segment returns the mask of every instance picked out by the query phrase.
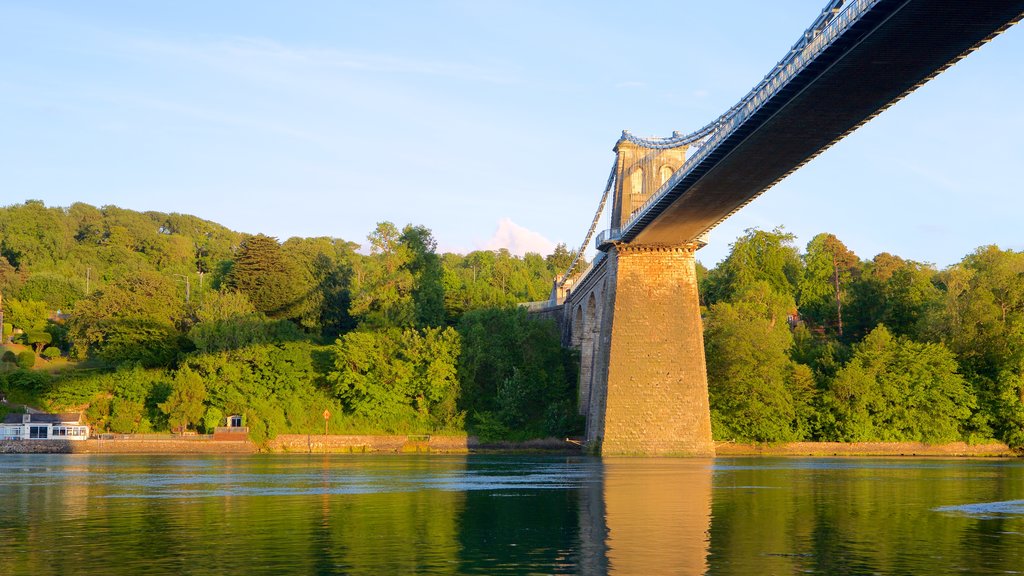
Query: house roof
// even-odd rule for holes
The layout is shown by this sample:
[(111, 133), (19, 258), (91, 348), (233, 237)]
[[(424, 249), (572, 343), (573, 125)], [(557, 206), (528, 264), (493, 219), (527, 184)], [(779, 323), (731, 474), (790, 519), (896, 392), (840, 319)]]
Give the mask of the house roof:
[[(30, 423), (69, 424), (80, 424), (82, 420), (81, 413), (46, 414), (42, 413), (27, 414), (30, 418)], [(16, 413), (8, 413), (3, 422), (5, 424), (19, 424), (23, 423), (23, 417), (26, 414)]]

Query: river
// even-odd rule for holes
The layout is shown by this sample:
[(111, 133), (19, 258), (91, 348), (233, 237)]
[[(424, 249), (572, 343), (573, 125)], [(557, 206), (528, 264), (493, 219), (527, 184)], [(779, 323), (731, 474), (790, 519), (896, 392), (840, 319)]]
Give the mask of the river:
[(715, 459), (601, 459), (581, 457), (493, 456), (254, 455), (201, 457), (76, 455), (0, 455), (0, 575), (131, 574), (621, 574), (649, 576), (664, 574), (1000, 574), (1024, 572), (1024, 461), (996, 459), (719, 458)]

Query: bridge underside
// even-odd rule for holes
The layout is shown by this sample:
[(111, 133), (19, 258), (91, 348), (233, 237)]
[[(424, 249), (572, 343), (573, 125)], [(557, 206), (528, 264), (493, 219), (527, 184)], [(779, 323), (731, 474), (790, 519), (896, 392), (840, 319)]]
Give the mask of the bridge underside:
[(691, 241), (868, 120), (1008, 26), (1024, 12), (1024, 0), (883, 0), (830, 46), (816, 60), (783, 87), (672, 190), (622, 233), (622, 240), (650, 244), (675, 245)]

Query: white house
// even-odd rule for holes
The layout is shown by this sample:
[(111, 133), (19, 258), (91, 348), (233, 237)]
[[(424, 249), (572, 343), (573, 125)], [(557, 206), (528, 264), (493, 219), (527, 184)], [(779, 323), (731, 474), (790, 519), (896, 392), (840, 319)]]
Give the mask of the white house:
[(82, 423), (81, 414), (48, 414), (36, 413), (34, 414), (8, 414), (0, 426), (0, 440), (24, 440), (53, 439), (79, 441), (87, 439), (89, 434), (89, 427)]

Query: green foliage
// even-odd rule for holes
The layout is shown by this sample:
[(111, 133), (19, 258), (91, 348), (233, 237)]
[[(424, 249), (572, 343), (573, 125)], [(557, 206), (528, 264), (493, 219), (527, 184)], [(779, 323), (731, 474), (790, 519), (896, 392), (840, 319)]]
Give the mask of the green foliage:
[(734, 242), (728, 257), (708, 274), (701, 288), (709, 305), (721, 301), (732, 301), (758, 283), (766, 283), (773, 292), (795, 296), (802, 273), (802, 266), (798, 252), (793, 243), (795, 237), (779, 227), (770, 232), (754, 229), (747, 230), (744, 236)]
[(42, 331), (34, 331), (26, 333), (26, 342), (34, 347), (37, 354), (41, 352), (44, 347), (52, 342), (53, 339), (50, 333)]
[(30, 395), (36, 395), (44, 392), (50, 388), (52, 381), (52, 377), (44, 372), (30, 370), (22, 367), (20, 369), (4, 374), (5, 385), (7, 390), (15, 390), (24, 392)]
[(45, 359), (52, 360), (58, 358), (62, 355), (58, 348), (51, 346), (44, 349), (41, 354)]
[(274, 238), (259, 234), (248, 238), (242, 243), (227, 279), (227, 286), (244, 294), (258, 311), (274, 319), (285, 319), (300, 316), (296, 308), (302, 299), (301, 288), (296, 281), (299, 272), (294, 262), (286, 257), (278, 241)]
[(449, 426), (460, 417), (456, 407), (458, 388), (456, 365), (460, 345), (458, 333), (452, 329), (427, 328), (422, 331), (414, 330), (357, 331), (346, 334), (335, 345), (335, 370), (328, 375), (335, 392), (349, 414), (389, 422), (420, 418), (437, 428)]
[(705, 335), (709, 393), (712, 409), (713, 434), (716, 438), (752, 441), (791, 441), (806, 438), (809, 427), (807, 405), (811, 402), (814, 391), (813, 377), (807, 367), (793, 362), (788, 355), (793, 339), (786, 321), (786, 311), (793, 306), (791, 297), (773, 292), (766, 281), (752, 286), (749, 292), (735, 303), (721, 302), (711, 305), (706, 322)]
[(2, 334), (4, 340), (8, 340), (13, 334), (13, 324), (5, 322), (2, 325)]
[(31, 275), (18, 290), (16, 296), (23, 300), (43, 302), (48, 310), (68, 310), (78, 300), (84, 296), (84, 291), (78, 280), (69, 278), (65, 276), (52, 273), (41, 273)]
[(256, 344), (278, 343), (304, 339), (304, 334), (293, 323), (286, 321), (273, 321), (260, 314), (254, 314), (247, 317), (237, 317), (230, 319), (196, 324), (188, 335), (198, 351), (205, 352), (215, 352), (240, 348)]
[(484, 436), (509, 431), (509, 437), (523, 439), (533, 437), (574, 435), (581, 431), (582, 422), (575, 413), (578, 356), (560, 346), (560, 333), (552, 322), (530, 319), (522, 308), (487, 309), (466, 313), (459, 325), (463, 345), (459, 365), (459, 377), (462, 387), (460, 406), (471, 415), (470, 430)]
[(10, 363), (17, 363), (17, 356), (15, 352), (11, 350), (5, 350), (3, 353), (2, 358), (0, 358), (0, 361)]
[(26, 332), (38, 332), (43, 330), (46, 325), (50, 312), (46, 302), (31, 300), (20, 300), (12, 298), (4, 300), (5, 318), (16, 328), (22, 329)]
[(822, 233), (816, 236), (809, 242), (804, 257), (804, 270), (799, 282), (799, 304), (801, 316), (819, 326), (826, 326), (835, 331), (839, 336), (843, 336), (843, 306), (847, 300), (847, 289), (859, 265), (859, 259), (835, 235)]
[(422, 226), (407, 225), (402, 232), (400, 243), (409, 249), (410, 257), (407, 267), (413, 278), (412, 292), (415, 314), (415, 325), (422, 327), (437, 327), (443, 325), (445, 321), (443, 275), (441, 261), (436, 252), (436, 242), (430, 230)]
[[(68, 326), (70, 339), (78, 356), (93, 356), (115, 364), (140, 360), (150, 365), (165, 365), (176, 356), (173, 348), (178, 332), (175, 325), (182, 319), (183, 303), (176, 293), (176, 287), (172, 280), (154, 272), (141, 272), (124, 276), (102, 290), (98, 290), (76, 303)], [(133, 351), (134, 342), (139, 342), (141, 350), (137, 353)]]
[(212, 433), (216, 427), (221, 426), (224, 422), (225, 416), (221, 409), (215, 406), (207, 405), (204, 410), (202, 418), (202, 424), (205, 432)]
[(904, 441), (943, 442), (961, 439), (966, 424), (976, 403), (958, 369), (954, 355), (942, 344), (919, 343), (895, 337), (883, 326), (879, 326), (854, 348), (854, 354), (849, 363), (840, 370), (823, 399), (836, 419), (834, 425), (824, 433), (827, 438), (842, 441)]
[(205, 383), (200, 375), (186, 366), (176, 372), (173, 379), (170, 396), (163, 402), (158, 405), (161, 411), (167, 415), (168, 422), (172, 430), (180, 431), (200, 423), (206, 411), (204, 404), (207, 395)]
[(36, 355), (32, 350), (23, 350), (17, 354), (17, 365), (23, 369), (30, 369), (35, 365)]

